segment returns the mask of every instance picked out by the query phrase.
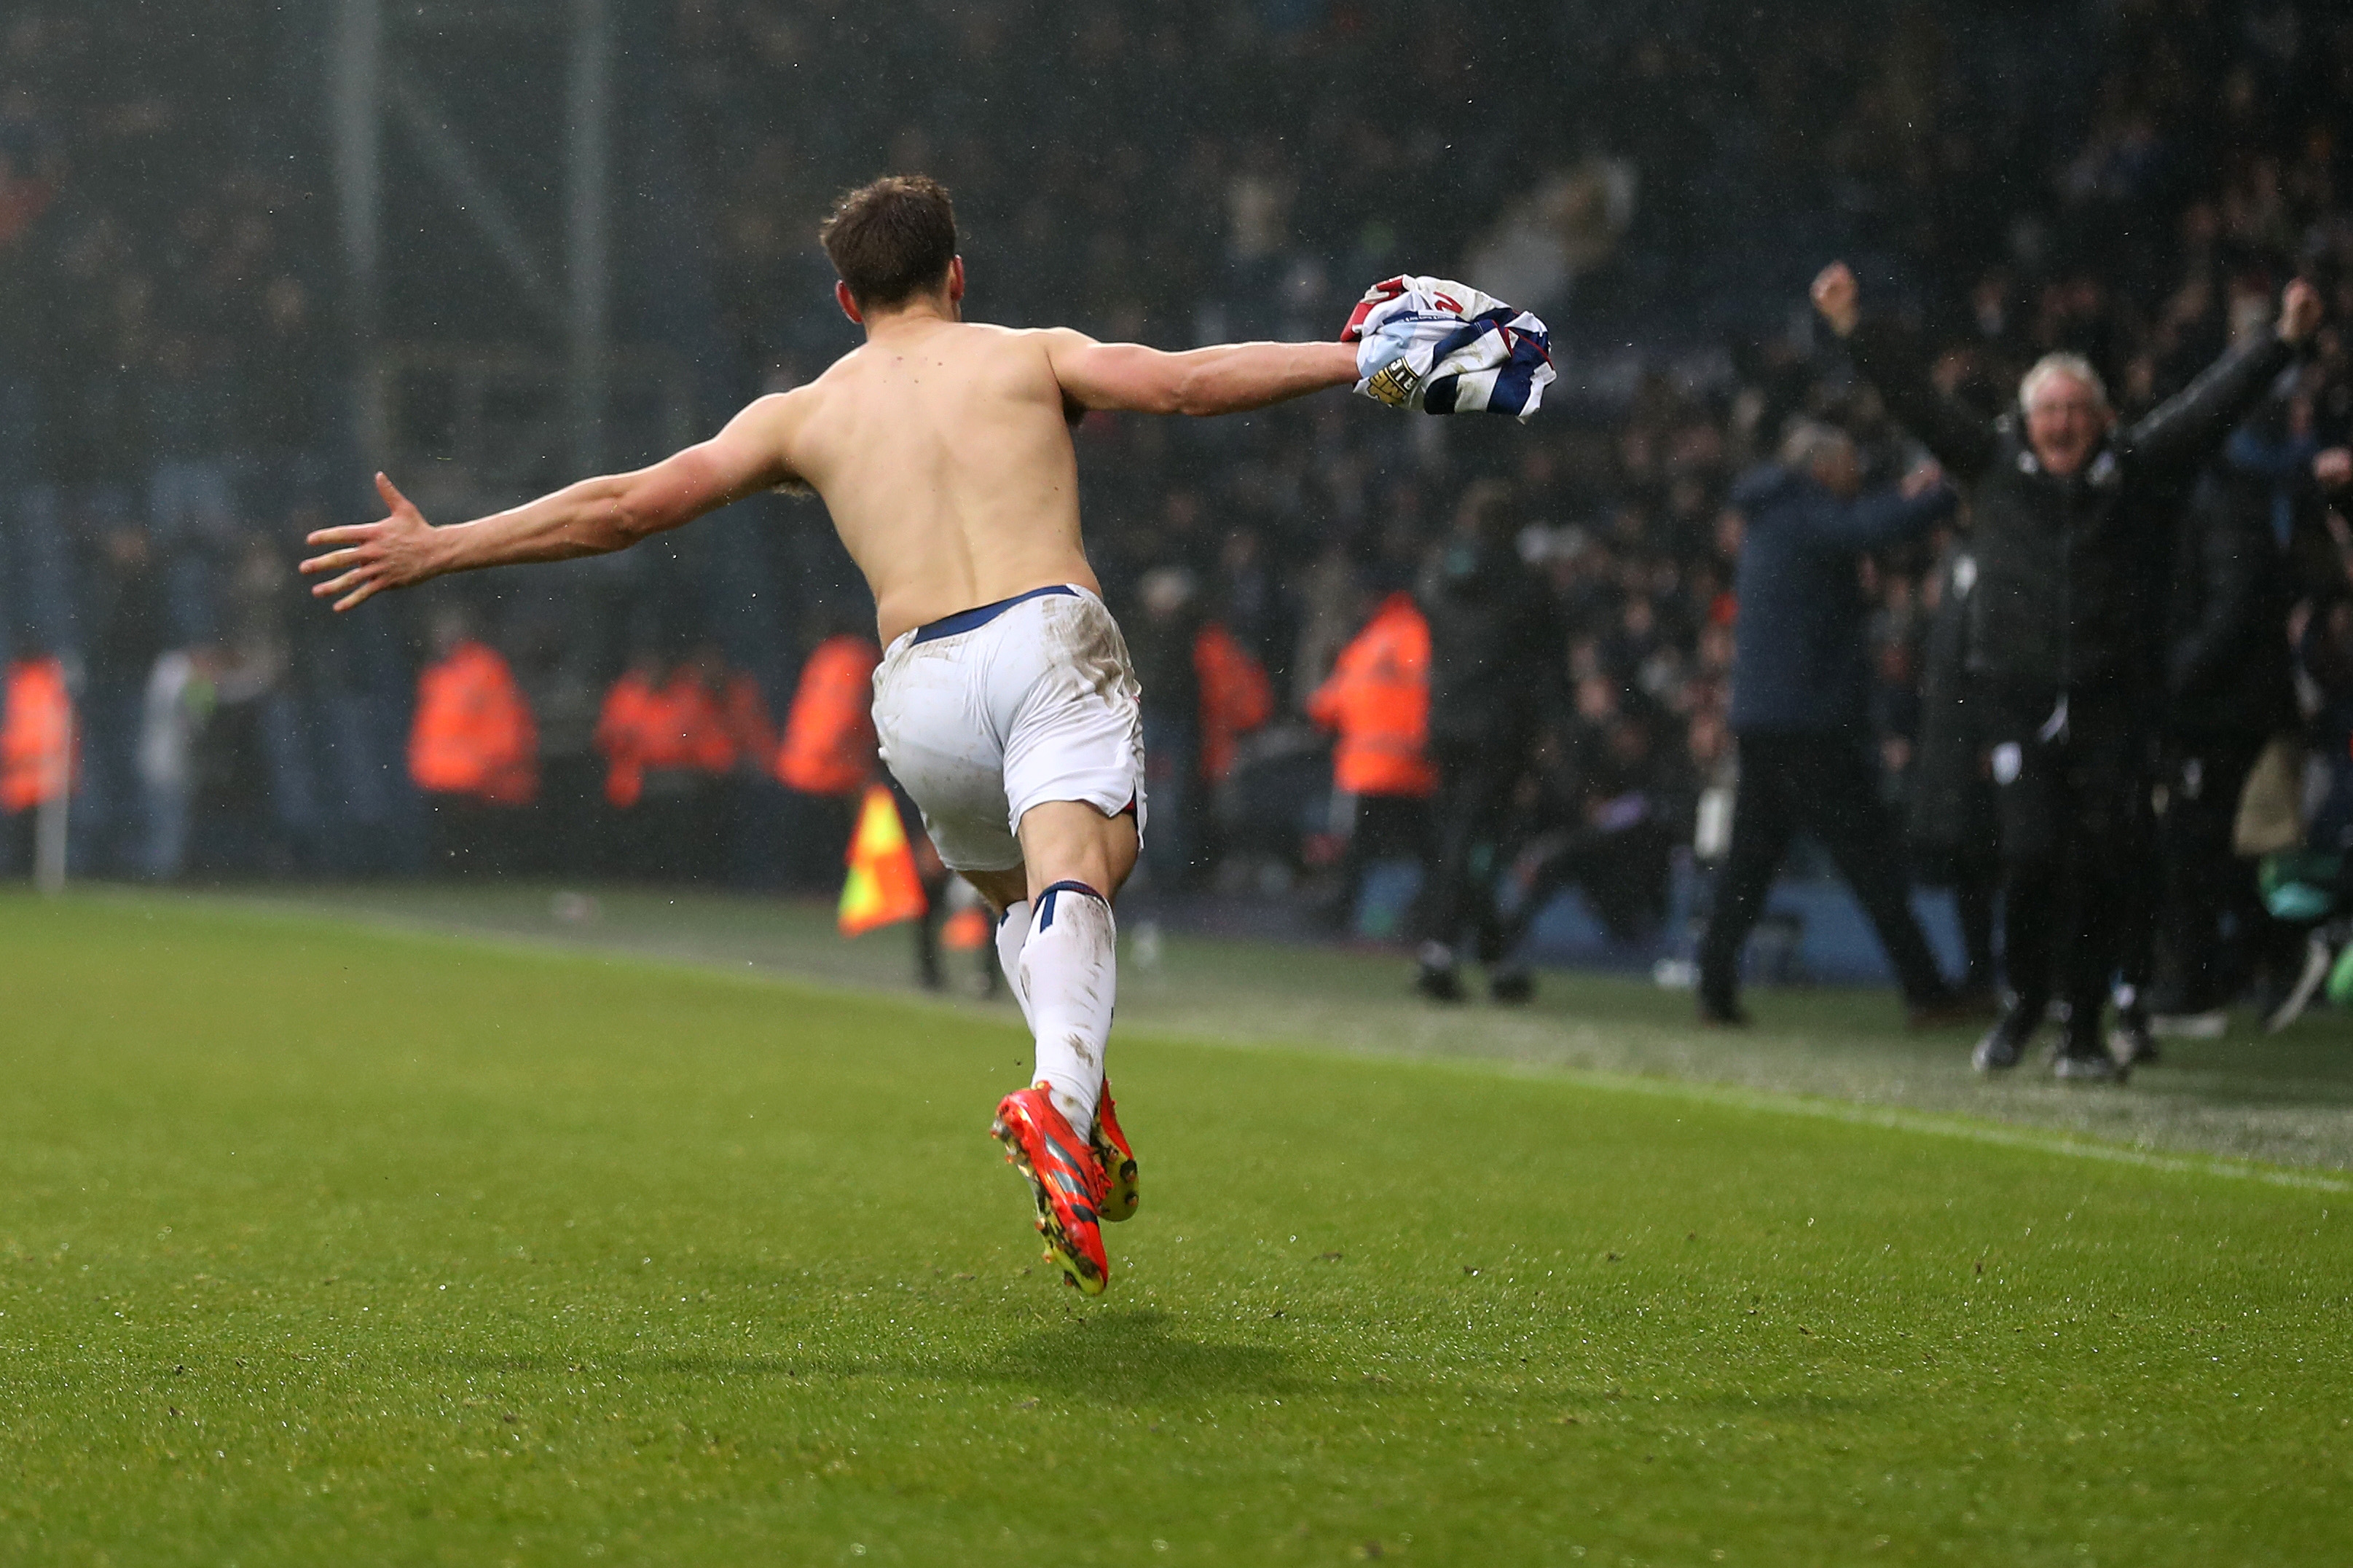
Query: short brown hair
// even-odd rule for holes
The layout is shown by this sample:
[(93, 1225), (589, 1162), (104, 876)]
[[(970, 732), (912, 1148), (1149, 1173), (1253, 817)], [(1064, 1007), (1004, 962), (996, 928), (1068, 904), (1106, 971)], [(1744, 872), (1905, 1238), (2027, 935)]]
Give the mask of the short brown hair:
[(922, 174), (882, 177), (843, 195), (818, 231), (822, 245), (860, 310), (886, 309), (941, 286), (959, 247), (950, 195), (938, 182)]

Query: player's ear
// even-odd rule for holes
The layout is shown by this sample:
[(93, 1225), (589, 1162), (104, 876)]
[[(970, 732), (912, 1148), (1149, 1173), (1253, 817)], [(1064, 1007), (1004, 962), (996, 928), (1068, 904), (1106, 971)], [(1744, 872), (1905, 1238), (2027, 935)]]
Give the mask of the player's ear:
[(966, 287), (965, 265), (960, 255), (952, 258), (947, 276), (947, 294), (951, 302), (961, 302), (965, 294)]
[(837, 281), (835, 296), (839, 308), (851, 322), (863, 325), (862, 315), (854, 298), (845, 282)]

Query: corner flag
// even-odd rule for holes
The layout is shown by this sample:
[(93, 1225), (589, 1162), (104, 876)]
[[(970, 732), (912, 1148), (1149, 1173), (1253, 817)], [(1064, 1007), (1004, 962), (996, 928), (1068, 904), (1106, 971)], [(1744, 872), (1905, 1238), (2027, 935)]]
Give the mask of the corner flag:
[(890, 788), (877, 783), (866, 790), (848, 855), (849, 872), (839, 901), (838, 921), (842, 935), (853, 937), (878, 927), (923, 916), (927, 909), (911, 847)]

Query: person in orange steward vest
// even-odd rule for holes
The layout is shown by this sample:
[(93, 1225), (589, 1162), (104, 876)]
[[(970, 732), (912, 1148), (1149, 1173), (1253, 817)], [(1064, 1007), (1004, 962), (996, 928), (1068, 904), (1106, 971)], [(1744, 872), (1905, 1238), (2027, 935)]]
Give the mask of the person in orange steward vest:
[(1202, 626), (1194, 640), (1193, 659), (1200, 689), (1199, 769), (1202, 778), (1213, 785), (1222, 783), (1232, 772), (1240, 738), (1267, 722), (1273, 716), (1273, 690), (1263, 665), (1220, 623), (1213, 621)]
[(515, 841), (515, 813), (533, 802), (538, 789), (538, 732), (531, 709), (504, 657), (475, 636), (463, 614), (449, 612), (437, 618), (432, 637), (437, 657), (420, 674), (408, 751), (409, 775), (432, 812), (432, 861), (438, 868), (463, 873), (504, 869), (507, 847)]
[(594, 733), (593, 746), (607, 761), (604, 794), (609, 805), (625, 811), (637, 805), (643, 796), (648, 757), (657, 744), (656, 693), (667, 671), (663, 659), (649, 650), (640, 650), (607, 693)]
[(714, 647), (703, 643), (683, 660), (668, 661), (643, 652), (608, 691), (594, 742), (607, 762), (607, 800), (625, 814), (623, 867), (636, 874), (656, 878), (710, 879), (721, 874), (732, 839), (733, 814), (727, 784), (738, 769), (765, 756), (773, 745), (765, 707), (749, 676), (730, 673)]
[(759, 683), (749, 671), (725, 667), (713, 649), (707, 680), (711, 681), (721, 721), (733, 746), (730, 771), (739, 778), (765, 774), (778, 746), (777, 733)]
[(1334, 754), (1335, 824), (1347, 833), (1340, 885), (1331, 913), (1343, 923), (1352, 920), (1365, 867), (1374, 858), (1420, 858), (1428, 833), (1428, 800), (1436, 788), (1436, 773), (1428, 756), (1430, 637), (1427, 622), (1409, 592), (1392, 592), (1377, 605), (1366, 625), (1340, 652), (1331, 673), (1305, 705), (1309, 719), (1336, 734)]
[(1198, 837), (1195, 858), (1204, 867), (1215, 867), (1227, 857), (1228, 806), (1219, 803), (1219, 791), (1234, 772), (1241, 738), (1271, 720), (1275, 707), (1272, 688), (1263, 665), (1222, 622), (1212, 619), (1200, 624), (1192, 637), (1188, 662), (1195, 679), (1197, 710), (1195, 775), (1201, 789), (1193, 828)]
[(715, 721), (716, 737), (707, 736), (696, 760), (701, 773), (702, 819), (690, 841), (690, 873), (705, 879), (728, 879), (737, 864), (755, 805), (753, 792), (770, 775), (778, 748), (777, 733), (759, 682), (746, 670), (729, 667), (717, 643), (706, 640), (695, 647), (687, 665), (707, 697), (706, 721)]
[(860, 790), (881, 772), (878, 746), (871, 718), (872, 676), (881, 655), (871, 637), (855, 629), (858, 623), (825, 605), (815, 609), (812, 632), (818, 638), (803, 661), (779, 744), (772, 758), (774, 775), (790, 794), (785, 804), (784, 825), (790, 879), (797, 885), (823, 885), (838, 876)]
[(811, 652), (804, 664), (775, 759), (776, 776), (789, 789), (811, 796), (842, 796), (855, 794), (872, 777), (878, 765), (877, 742), (871, 718), (872, 675), (881, 659), (880, 649), (870, 637), (850, 632), (826, 637)]
[(1430, 635), (1426, 619), (1409, 594), (1397, 591), (1382, 601), (1363, 630), (1342, 650), (1329, 677), (1309, 700), (1307, 711), (1313, 721), (1335, 732), (1335, 783), (1337, 789), (1359, 797), (1424, 799), (1435, 789), (1436, 776), (1428, 756)]
[(75, 751), (73, 706), (63, 665), (56, 657), (44, 654), (20, 658), (9, 664), (0, 689), (0, 813), (6, 820), (5, 838), (0, 845), (9, 869), (30, 868), (34, 826), (37, 807), (68, 790)]

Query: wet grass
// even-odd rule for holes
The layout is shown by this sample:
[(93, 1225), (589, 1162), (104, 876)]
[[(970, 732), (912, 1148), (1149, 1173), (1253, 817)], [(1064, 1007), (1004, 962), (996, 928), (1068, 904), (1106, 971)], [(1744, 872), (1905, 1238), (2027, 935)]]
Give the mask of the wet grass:
[(2353, 1262), (2341, 1177), (2145, 1156), (2087, 1159), (2041, 1132), (1736, 1089), (1582, 1074), (1525, 1053), (1395, 1055), (1213, 1043), (1124, 1019), (1114, 1073), (1145, 1167), (1145, 1212), (1113, 1233), (1112, 1293), (1083, 1302), (1039, 1263), (1021, 1192), (983, 1129), (1027, 1058), (1012, 1016), (607, 955), (540, 952), (184, 900), (0, 900), (0, 1562), (28, 1563), (578, 1562), (1650, 1563), (2328, 1561), (2353, 1501)]
[[(1968, 1069), (1972, 1029), (1906, 1033), (1889, 993), (1842, 987), (1756, 989), (1748, 996), (1758, 1026), (1747, 1033), (1694, 1030), (1690, 996), (1629, 976), (1558, 971), (1543, 974), (1533, 1006), (1437, 1008), (1407, 994), (1408, 963), (1391, 952), (1170, 936), (1153, 968), (1124, 960), (1120, 1016), (1129, 1029), (1252, 1045), (1276, 1041), (1377, 1055), (1475, 1058), (1833, 1099), (1865, 1106), (1962, 1116), (2142, 1147), (2343, 1170), (2353, 1168), (2353, 1016), (2317, 1009), (2285, 1034), (2265, 1037), (2244, 1012), (2220, 1040), (2166, 1042), (2163, 1064), (2139, 1071), (2123, 1093), (2058, 1085), (2038, 1063), (1990, 1082)], [(913, 969), (904, 932), (886, 930), (847, 943), (835, 935), (828, 906), (674, 889), (600, 889), (590, 921), (557, 920), (550, 888), (412, 883), (302, 889), (292, 906), (418, 929), (501, 936), (534, 944), (642, 954), (905, 995)]]

